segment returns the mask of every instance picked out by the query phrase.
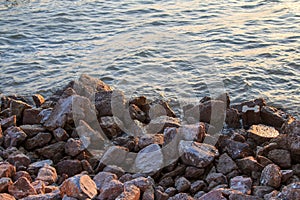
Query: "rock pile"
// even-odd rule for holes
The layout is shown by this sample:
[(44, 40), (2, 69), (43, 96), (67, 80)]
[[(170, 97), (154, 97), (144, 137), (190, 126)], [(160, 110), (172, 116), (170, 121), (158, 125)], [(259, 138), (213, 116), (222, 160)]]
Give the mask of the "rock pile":
[(300, 199), (300, 122), (284, 112), (268, 105), (262, 98), (231, 106), (228, 94), (215, 99), (205, 97), (196, 105), (188, 105), (184, 107), (184, 119), (179, 119), (165, 100), (151, 101), (145, 97), (137, 97), (127, 101), (122, 93), (113, 89), (101, 81), (84, 75), (78, 81), (72, 82), (46, 100), (40, 95), (34, 95), (30, 101), (18, 96), (1, 96), (0, 125), (0, 199), (7, 200), (19, 199), (26, 200), (84, 200), (88, 199), (109, 200), (117, 199), (136, 200), (164, 200), (191, 199), (208, 200), (271, 199), (275, 200), (284, 199), (291, 200)]

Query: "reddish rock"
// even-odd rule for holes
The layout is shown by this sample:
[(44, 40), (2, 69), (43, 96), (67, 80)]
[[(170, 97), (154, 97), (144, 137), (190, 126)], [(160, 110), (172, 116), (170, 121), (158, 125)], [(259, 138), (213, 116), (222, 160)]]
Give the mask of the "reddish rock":
[(38, 94), (34, 94), (32, 97), (33, 100), (36, 106), (36, 107), (40, 107), (45, 101), (44, 97), (42, 95)]
[(257, 162), (254, 158), (255, 157), (250, 156), (239, 160), (237, 160), (237, 164), (240, 170), (245, 174), (249, 175), (253, 172), (258, 172), (263, 170), (263, 166)]
[(46, 132), (46, 129), (41, 125), (33, 124), (35, 125), (21, 125), (20, 127), (26, 134), (29, 138), (31, 138), (38, 134), (38, 133), (42, 132)]
[(279, 133), (275, 128), (268, 126), (260, 124), (258, 125), (252, 125), (248, 131), (248, 137), (252, 138), (253, 139), (259, 144), (263, 143), (271, 139), (276, 138), (279, 134)]
[(257, 161), (264, 167), (270, 164), (273, 164), (273, 162), (269, 159), (263, 156), (259, 156), (259, 154), (256, 158)]
[(157, 144), (162, 145), (164, 142), (164, 138), (163, 134), (145, 134), (147, 135), (143, 135), (140, 139), (139, 137), (138, 145), (140, 149), (142, 149), (152, 144)]
[(188, 178), (189, 179), (194, 179), (198, 177), (199, 177), (204, 174), (205, 170), (205, 169), (202, 168), (202, 169), (196, 167), (190, 166), (188, 166), (185, 171), (184, 177)]
[(117, 180), (118, 178), (115, 174), (108, 172), (100, 172), (94, 176), (93, 181), (94, 181), (96, 185), (98, 190), (102, 190), (100, 189), (102, 188), (104, 184), (110, 182), (112, 180)]
[(178, 178), (175, 182), (175, 186), (178, 192), (184, 192), (190, 189), (191, 184), (190, 181), (189, 181), (185, 178), (183, 177)]
[(230, 194), (229, 199), (230, 200), (262, 200), (264, 199), (255, 196), (245, 195), (247, 194), (236, 193), (232, 193), (234, 194)]
[(97, 188), (95, 183), (88, 175), (84, 175), (80, 174), (67, 179), (67, 180), (64, 181), (60, 188), (60, 193), (62, 198), (65, 195), (76, 198), (80, 200), (83, 200), (88, 198), (92, 199), (92, 198), (96, 197), (97, 193)]
[(109, 90), (105, 91), (103, 91), (95, 93), (95, 108), (97, 109), (98, 113), (98, 117), (108, 116), (112, 116), (112, 110), (111, 106), (112, 104), (111, 100), (113, 95), (113, 91)]
[(11, 195), (6, 193), (0, 193), (0, 199), (3, 200), (15, 200), (14, 196)]
[(147, 114), (148, 113), (143, 112), (139, 107), (134, 104), (130, 104), (129, 107), (129, 112), (131, 119), (136, 120), (137, 120), (143, 123), (147, 123), (149, 122), (149, 118)]
[(4, 138), (1, 126), (0, 124), (0, 146), (1, 146), (4, 140)]
[(65, 142), (61, 141), (56, 143), (55, 143), (44, 147), (36, 150), (36, 152), (46, 158), (52, 159), (52, 160), (56, 158), (57, 158), (57, 156), (61, 155), (65, 152), (64, 151)]
[(245, 157), (249, 156), (253, 154), (253, 152), (249, 145), (249, 144), (236, 141), (230, 139), (226, 139), (219, 142), (218, 141), (220, 148), (218, 149), (222, 149), (225, 153), (226, 151), (230, 157), (235, 160), (236, 159), (244, 158)]
[(42, 121), (42, 116), (39, 115), (39, 114), (41, 110), (36, 108), (30, 108), (32, 109), (28, 109), (24, 110), (23, 117), (23, 125), (29, 124), (30, 125), (36, 124), (40, 124), (41, 119)]
[(85, 148), (81, 140), (80, 139), (76, 139), (70, 138), (65, 145), (65, 153), (69, 155), (74, 157), (75, 156), (82, 152)]
[(234, 170), (238, 169), (237, 165), (236, 164), (231, 158), (231, 157), (227, 156), (229, 155), (225, 153), (221, 155), (218, 160), (217, 163), (216, 167), (218, 172), (225, 174), (227, 174)]
[(291, 118), (292, 118), (291, 116), (284, 112), (273, 107), (267, 106), (263, 106), (261, 109), (261, 115), (262, 123), (266, 125), (278, 128), (281, 128), (283, 124)]
[(43, 147), (45, 146), (51, 141), (52, 137), (51, 133), (47, 133), (41, 132), (39, 133), (33, 137), (26, 140), (25, 144), (25, 148), (29, 150), (39, 147)]
[(230, 187), (231, 189), (239, 191), (243, 193), (243, 194), (247, 194), (249, 195), (251, 194), (252, 182), (251, 178), (247, 177), (238, 176), (233, 178), (230, 181)]
[(30, 195), (22, 199), (23, 200), (59, 200), (61, 199), (60, 194), (59, 192), (50, 192), (52, 193), (42, 194), (34, 195)]
[(8, 177), (11, 178), (16, 174), (16, 170), (15, 166), (12, 165), (7, 162), (0, 162), (0, 178), (4, 177)]
[(88, 172), (90, 174), (94, 174), (94, 172), (93, 168), (90, 163), (86, 160), (81, 160), (81, 164), (84, 172), (85, 171)]
[(199, 122), (201, 123), (185, 125), (181, 126), (178, 130), (178, 134), (180, 134), (181, 138), (184, 140), (190, 141), (203, 142), (206, 132), (206, 128), (204, 123), (203, 122)]
[(27, 171), (31, 173), (32, 174), (37, 174), (40, 168), (41, 168), (47, 165), (49, 166), (53, 165), (53, 161), (48, 159), (49, 160), (43, 160), (32, 163), (29, 165)]
[(3, 193), (8, 192), (8, 187), (14, 183), (12, 182), (11, 178), (6, 177), (2, 177), (1, 179), (0, 177), (0, 193)]
[(33, 108), (31, 106), (24, 102), (17, 100), (12, 99), (10, 103), (10, 112), (11, 110), (10, 114), (11, 116), (16, 115), (17, 119), (17, 121), (21, 120), (22, 118), (23, 113), (25, 109)]
[(107, 137), (110, 139), (114, 138), (121, 135), (122, 133), (122, 131), (118, 125), (115, 121), (114, 117), (110, 116), (104, 116), (106, 117), (101, 117), (99, 121), (101, 128)]
[(63, 160), (56, 164), (57, 173), (60, 175), (65, 174), (66, 174), (70, 177), (80, 173), (82, 172), (82, 166), (80, 161), (78, 160)]
[(30, 175), (27, 171), (17, 171), (15, 175), (14, 177), (13, 175), (13, 182), (17, 181), (20, 177), (24, 177), (28, 179), (30, 183), (31, 181), (32, 183), (32, 179)]
[(167, 194), (164, 192), (160, 190), (156, 189), (155, 192), (155, 199), (158, 200), (167, 200), (169, 198), (168, 194)]
[(40, 180), (37, 180), (31, 183), (35, 190), (36, 190), (37, 194), (45, 194), (45, 184), (44, 182)]
[(253, 186), (253, 190), (252, 194), (255, 196), (262, 198), (264, 197), (264, 195), (271, 193), (274, 189), (273, 187), (265, 186)]
[(97, 199), (113, 200), (117, 198), (124, 190), (124, 188), (123, 183), (117, 180), (112, 180), (109, 182), (104, 184), (101, 188), (99, 196), (98, 195)]
[(30, 158), (24, 154), (23, 153), (19, 153), (19, 154), (9, 156), (7, 160), (8, 160), (8, 162), (14, 165), (15, 167), (16, 165), (17, 170), (22, 167), (23, 167), (27, 168), (31, 162)]
[(124, 187), (124, 191), (115, 199), (118, 200), (139, 200), (140, 198), (140, 189), (138, 188), (134, 185), (126, 185), (125, 183)]
[(227, 107), (226, 113), (226, 117), (225, 121), (228, 127), (231, 128), (240, 128), (241, 126), (240, 119), (240, 115), (238, 111), (236, 109), (230, 108), (228, 109)]
[(194, 200), (194, 198), (193, 198), (187, 194), (185, 193), (178, 193), (180, 194), (176, 194), (175, 196), (169, 198), (169, 200)]
[(14, 196), (17, 199), (23, 198), (29, 195), (36, 195), (37, 193), (36, 191), (27, 178), (23, 177), (20, 177), (13, 185), (9, 186), (8, 190), (10, 194)]
[(56, 170), (55, 168), (48, 165), (44, 165), (41, 169), (40, 167), (36, 180), (40, 180), (45, 182), (46, 183), (48, 184), (46, 185), (50, 185), (56, 182), (58, 178), (57, 175)]
[(125, 184), (132, 184), (136, 186), (142, 191), (144, 192), (146, 190), (151, 186), (152, 186), (152, 182), (151, 178), (138, 177), (140, 178), (136, 178), (129, 181), (125, 182)]
[(200, 200), (227, 200), (227, 198), (225, 198), (221, 190), (213, 190), (211, 191), (206, 194), (205, 194), (199, 198), (197, 199)]
[(268, 158), (271, 160), (280, 167), (283, 168), (290, 168), (292, 166), (291, 163), (291, 156), (289, 151), (281, 149), (273, 149), (275, 150), (271, 150), (268, 154)]
[(227, 181), (227, 177), (225, 176), (221, 173), (209, 173), (205, 179), (208, 184), (209, 184), (208, 189), (210, 190), (215, 187), (219, 185), (225, 184), (229, 183)]
[(280, 187), (282, 175), (280, 169), (277, 165), (273, 164), (269, 164), (271, 165), (267, 165), (263, 170), (261, 175), (260, 182), (262, 185), (269, 186), (276, 188)]
[(67, 141), (69, 137), (68, 133), (62, 128), (58, 127), (60, 128), (55, 129), (53, 132), (53, 134), (56, 140), (59, 141)]
[(293, 183), (288, 185), (284, 187), (279, 195), (278, 195), (280, 199), (294, 200), (299, 199), (300, 199), (300, 182), (295, 182), (297, 183)]
[(183, 163), (197, 167), (202, 168), (206, 167), (213, 162), (213, 161), (219, 154), (218, 150), (213, 146), (207, 144), (194, 142), (192, 141), (185, 141), (181, 140), (179, 144), (179, 154), (181, 155), (181, 159)]
[(12, 126), (16, 126), (16, 115), (14, 115), (7, 118), (3, 118), (5, 119), (0, 120), (0, 124), (4, 130), (5, 129), (6, 129)]
[(6, 148), (11, 147), (17, 147), (25, 140), (27, 136), (23, 130), (18, 127), (9, 127), (4, 133), (5, 137), (4, 141), (4, 145)]

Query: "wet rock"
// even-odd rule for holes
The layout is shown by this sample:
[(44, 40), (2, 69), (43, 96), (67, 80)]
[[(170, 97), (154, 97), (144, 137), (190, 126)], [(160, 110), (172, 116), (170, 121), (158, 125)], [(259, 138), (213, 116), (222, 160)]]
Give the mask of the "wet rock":
[(263, 198), (264, 196), (265, 195), (271, 193), (274, 189), (274, 188), (267, 186), (254, 186), (253, 189), (253, 195), (255, 196), (259, 196), (257, 197)]
[(12, 99), (10, 102), (10, 116), (16, 115), (17, 119), (17, 121), (21, 121), (22, 120), (22, 116), (25, 109), (33, 108), (31, 106), (24, 102), (17, 100)]
[(45, 101), (44, 97), (42, 95), (38, 94), (34, 94), (32, 97), (33, 100), (36, 106), (36, 107), (40, 107)]
[(205, 180), (207, 181), (209, 185), (208, 188), (209, 190), (219, 185), (225, 184), (229, 183), (227, 181), (226, 175), (225, 177), (222, 173), (209, 173), (206, 178)]
[(238, 162), (236, 162), (239, 168), (244, 174), (249, 175), (253, 172), (258, 172), (263, 170), (263, 166), (257, 162), (254, 158), (255, 157), (250, 156), (239, 160), (236, 161)]
[(56, 168), (57, 172), (59, 175), (66, 174), (70, 177), (80, 173), (82, 172), (82, 166), (80, 161), (78, 160), (63, 160), (58, 163), (57, 164)]
[(99, 172), (93, 179), (93, 180), (95, 183), (98, 189), (98, 190), (102, 190), (101, 189), (105, 183), (107, 183), (111, 181), (112, 180), (117, 180), (118, 178), (115, 174), (108, 172)]
[(187, 194), (185, 193), (178, 193), (180, 194), (176, 194), (175, 196), (169, 198), (169, 200), (194, 200), (194, 198), (193, 198)]
[(84, 145), (83, 145), (81, 140), (77, 139), (70, 138), (65, 145), (65, 152), (66, 154), (74, 157), (75, 156), (82, 152), (85, 148)]
[(283, 168), (290, 168), (291, 166), (291, 156), (289, 151), (281, 149), (273, 149), (275, 150), (271, 150), (268, 154), (268, 158), (271, 160), (280, 167)]
[(38, 133), (42, 132), (46, 132), (46, 130), (42, 125), (38, 125), (36, 124), (34, 125), (21, 125), (20, 127), (26, 134), (29, 138), (31, 138), (38, 134)]
[(232, 108), (227, 108), (226, 113), (226, 117), (225, 121), (226, 123), (229, 128), (240, 128), (241, 126), (240, 120), (240, 116), (237, 110)]
[(64, 150), (65, 142), (61, 141), (56, 143), (55, 143), (44, 147), (36, 150), (36, 152), (40, 155), (41, 155), (46, 158), (52, 159), (52, 160), (56, 158), (64, 153)]
[(218, 150), (213, 146), (207, 144), (190, 141), (185, 141), (181, 140), (179, 144), (179, 154), (181, 155), (181, 159), (183, 163), (197, 167), (202, 168), (206, 167), (210, 164), (212, 163), (215, 158), (215, 157), (219, 156)]
[(84, 200), (88, 198), (92, 199), (92, 198), (96, 197), (97, 193), (97, 188), (95, 183), (88, 175), (84, 175), (80, 174), (67, 179), (67, 180), (64, 181), (60, 188), (60, 193), (62, 198), (65, 195), (76, 198), (80, 200)]
[(4, 130), (5, 129), (6, 129), (12, 126), (16, 126), (16, 119), (17, 121), (16, 115), (14, 115), (7, 118), (3, 118), (5, 119), (0, 120), (0, 124)]
[(27, 168), (31, 162), (30, 158), (24, 154), (21, 153), (19, 154), (9, 156), (7, 160), (8, 160), (8, 162), (14, 165), (15, 167), (16, 165), (17, 170), (21, 168), (22, 167), (23, 167)]
[(36, 195), (37, 193), (36, 191), (29, 181), (29, 180), (24, 177), (22, 177), (18, 179), (14, 184), (9, 186), (8, 189), (9, 193), (12, 195), (17, 199), (23, 198), (29, 195)]
[(125, 183), (124, 187), (124, 191), (115, 199), (118, 200), (139, 200), (140, 198), (140, 189), (138, 188), (134, 185), (126, 185)]
[(50, 185), (56, 182), (58, 178), (57, 175), (56, 170), (55, 168), (48, 165), (43, 166), (45, 167), (40, 168), (37, 176), (36, 180), (40, 180), (46, 182), (48, 186), (49, 185)]
[(43, 132), (39, 133), (32, 138), (27, 139), (25, 143), (25, 148), (29, 150), (39, 147), (43, 147), (49, 143), (51, 141), (52, 137), (51, 133), (46, 133)]
[(191, 184), (190, 181), (189, 181), (185, 178), (183, 177), (181, 177), (175, 181), (175, 186), (178, 192), (184, 192), (190, 189)]
[(271, 165), (267, 165), (263, 170), (261, 175), (260, 182), (263, 185), (268, 186), (276, 188), (280, 187), (282, 174), (281, 173), (280, 169), (277, 165), (273, 164), (269, 164)]
[(105, 199), (109, 200), (113, 200), (117, 198), (124, 190), (124, 184), (117, 180), (112, 180), (109, 182), (104, 184), (101, 188), (100, 193), (97, 198), (98, 199), (105, 200)]
[(151, 144), (140, 151), (137, 155), (135, 162), (135, 166), (138, 171), (142, 173), (150, 173), (155, 172), (159, 170), (163, 167), (164, 158), (163, 157), (162, 151), (159, 145), (157, 144)]
[(178, 118), (174, 118), (166, 116), (161, 116), (151, 120), (151, 123), (147, 126), (146, 130), (148, 134), (150, 134), (163, 133), (164, 129), (168, 127), (176, 127), (176, 128), (180, 127), (180, 120)]
[(4, 145), (6, 148), (11, 147), (16, 147), (20, 146), (21, 143), (25, 140), (27, 136), (23, 130), (18, 127), (9, 127), (4, 133), (5, 136), (4, 141)]
[(293, 200), (300, 199), (300, 182), (295, 182), (297, 183), (293, 183), (288, 185), (284, 187), (279, 195), (278, 195), (280, 199), (284, 199)]
[(273, 107), (267, 106), (263, 106), (261, 109), (261, 116), (262, 122), (263, 124), (277, 128), (281, 128), (284, 123), (291, 118), (291, 116), (284, 112)]
[(69, 137), (68, 133), (62, 128), (58, 127), (60, 128), (55, 129), (53, 132), (53, 134), (56, 140), (59, 141), (67, 141)]
[(220, 156), (216, 165), (217, 171), (224, 174), (227, 174), (234, 170), (238, 169), (238, 168), (236, 164), (227, 153), (225, 153)]
[(37, 174), (40, 168), (41, 168), (48, 165), (50, 166), (53, 165), (53, 161), (48, 159), (49, 160), (43, 160), (32, 163), (28, 166), (27, 171), (32, 173), (33, 174)]
[(13, 177), (13, 182), (17, 181), (20, 177), (24, 177), (28, 179), (30, 183), (31, 181), (32, 183), (32, 179), (30, 174), (26, 171), (17, 171), (15, 175)]
[(6, 193), (0, 193), (0, 199), (7, 200), (15, 200), (14, 196), (11, 195)]
[(198, 192), (203, 190), (207, 187), (206, 183), (202, 180), (198, 180), (196, 181), (191, 184), (190, 191), (192, 194), (196, 194)]
[(181, 126), (178, 130), (178, 134), (180, 134), (181, 138), (184, 140), (191, 141), (195, 141), (200, 143), (203, 142), (206, 132), (206, 128), (204, 123), (203, 122), (199, 122), (201, 123), (185, 125)]
[(213, 190), (211, 191), (206, 194), (205, 194), (199, 198), (197, 199), (200, 200), (227, 200), (227, 198), (225, 198), (222, 192), (222, 190)]
[(152, 144), (157, 144), (162, 145), (164, 142), (164, 138), (163, 134), (148, 134), (144, 135), (139, 139), (138, 144), (139, 148), (142, 149)]
[(251, 194), (252, 182), (251, 178), (247, 177), (238, 176), (233, 178), (230, 181), (230, 188), (234, 190), (235, 190), (242, 192), (243, 194), (247, 194), (249, 195)]
[(276, 138), (279, 134), (279, 133), (275, 128), (268, 126), (260, 124), (258, 125), (252, 125), (248, 131), (248, 137), (252, 138), (253, 139), (259, 144), (263, 143), (273, 138)]
[(2, 177), (1, 179), (0, 177), (0, 193), (3, 193), (8, 192), (8, 187), (14, 183), (12, 182), (11, 178), (6, 177)]
[(11, 178), (15, 175), (16, 171), (16, 170), (15, 166), (12, 165), (7, 162), (0, 162), (0, 178), (5, 177)]
[(194, 179), (198, 177), (199, 177), (204, 174), (205, 170), (206, 169), (201, 169), (196, 167), (190, 166), (188, 166), (185, 171), (184, 177), (188, 178), (189, 179)]
[(42, 116), (40, 115), (39, 114), (41, 110), (36, 108), (30, 108), (32, 109), (28, 109), (24, 110), (23, 115), (23, 119), (22, 124), (24, 125), (28, 124), (31, 125), (36, 124), (40, 124), (41, 119), (42, 121)]

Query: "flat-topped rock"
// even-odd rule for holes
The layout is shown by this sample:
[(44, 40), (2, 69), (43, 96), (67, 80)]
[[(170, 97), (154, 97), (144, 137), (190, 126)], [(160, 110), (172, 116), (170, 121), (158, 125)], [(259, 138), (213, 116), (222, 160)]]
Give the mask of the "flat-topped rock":
[(252, 125), (249, 129), (247, 133), (248, 133), (248, 137), (253, 138), (256, 142), (261, 143), (262, 143), (278, 136), (279, 136), (279, 132), (273, 127), (260, 124), (258, 125)]

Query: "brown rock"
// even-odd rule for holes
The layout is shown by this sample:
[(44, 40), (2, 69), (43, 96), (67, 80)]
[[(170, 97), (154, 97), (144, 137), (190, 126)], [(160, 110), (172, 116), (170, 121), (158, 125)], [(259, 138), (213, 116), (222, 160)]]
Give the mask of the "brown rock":
[(103, 185), (111, 181), (112, 180), (117, 180), (118, 178), (115, 174), (108, 172), (100, 172), (93, 178), (93, 182), (94, 181), (96, 185), (98, 190), (102, 190), (100, 189), (104, 186)]
[(39, 114), (41, 110), (36, 108), (33, 108), (29, 109), (25, 109), (23, 115), (23, 120), (22, 124), (27, 124), (31, 125), (36, 124), (40, 124), (41, 119), (42, 121), (42, 116), (40, 115)]
[(1, 126), (0, 124), (0, 146), (1, 146), (4, 140), (4, 138)]
[(103, 116), (105, 117), (101, 117), (99, 121), (101, 128), (107, 137), (110, 139), (114, 138), (122, 134), (122, 131), (118, 125), (115, 121), (114, 117), (110, 116)]
[(4, 133), (5, 137), (4, 141), (4, 145), (6, 148), (11, 147), (17, 147), (25, 140), (27, 136), (23, 130), (22, 130), (18, 127), (9, 127)]
[(263, 168), (263, 166), (257, 162), (254, 158), (255, 157), (250, 156), (239, 160), (236, 161), (238, 162), (236, 162), (240, 170), (245, 174), (249, 175), (253, 172), (258, 172), (262, 170)]
[(26, 140), (25, 144), (25, 148), (29, 150), (39, 147), (43, 147), (45, 146), (51, 141), (52, 137), (51, 133), (47, 133), (41, 132), (39, 133), (33, 137)]
[(198, 180), (196, 181), (191, 184), (190, 191), (192, 194), (196, 194), (198, 192), (203, 190), (207, 187), (206, 183), (202, 180)]
[(38, 194), (45, 194), (45, 184), (44, 182), (40, 180), (37, 180), (31, 183), (34, 188)]
[(187, 194), (185, 193), (178, 193), (180, 194), (176, 194), (175, 196), (169, 198), (169, 200), (194, 200), (194, 198), (193, 198)]
[(85, 148), (81, 140), (79, 139), (77, 139), (69, 138), (66, 144), (65, 145), (65, 153), (71, 156), (75, 156), (82, 152)]
[(125, 174), (125, 172), (122, 168), (115, 165), (110, 165), (106, 166), (103, 170), (103, 172), (110, 172), (116, 175), (117, 175), (118, 179), (119, 178)]
[(263, 170), (261, 175), (260, 182), (263, 185), (270, 186), (276, 188), (280, 187), (282, 174), (281, 173), (280, 169), (277, 165), (273, 164), (269, 164), (271, 165), (267, 165)]
[(225, 121), (226, 123), (229, 128), (240, 128), (241, 126), (240, 120), (240, 116), (237, 110), (232, 108), (227, 108), (226, 113), (226, 117)]
[(30, 175), (27, 171), (17, 171), (14, 177), (13, 178), (13, 182), (17, 181), (20, 177), (24, 177), (28, 179), (30, 183), (31, 181), (32, 183), (32, 179)]
[(55, 168), (48, 165), (44, 165), (44, 167), (40, 168), (36, 180), (40, 180), (46, 182), (48, 186), (49, 185), (50, 185), (56, 182), (58, 178), (57, 175), (56, 170)]
[(185, 125), (181, 126), (178, 130), (178, 134), (180, 134), (181, 138), (184, 140), (191, 141), (195, 141), (200, 143), (203, 142), (206, 132), (206, 128), (204, 123), (203, 122), (199, 122), (201, 123)]
[(98, 195), (97, 199), (102, 199), (113, 200), (117, 198), (124, 190), (124, 188), (123, 183), (117, 180), (112, 180), (109, 182), (104, 184), (101, 188), (99, 196)]
[(142, 149), (152, 144), (157, 144), (162, 145), (164, 142), (164, 138), (163, 134), (146, 134), (144, 135), (139, 139), (138, 144), (139, 148)]
[(236, 193), (232, 193), (234, 194), (230, 194), (229, 199), (230, 200), (262, 200), (264, 199), (255, 196), (245, 195), (247, 194)]
[(263, 143), (273, 138), (276, 138), (279, 134), (279, 133), (275, 128), (268, 126), (260, 124), (258, 125), (252, 125), (248, 131), (248, 137), (252, 138), (253, 139), (259, 144)]
[(155, 198), (154, 190), (153, 187), (149, 187), (148, 189), (144, 191), (142, 198), (142, 200), (154, 200)]
[(95, 108), (97, 109), (98, 113), (98, 117), (108, 116), (112, 116), (113, 115), (111, 105), (112, 105), (112, 101), (113, 91), (109, 90), (107, 91), (103, 91), (95, 93)]
[(218, 149), (221, 149), (226, 152), (227, 152), (230, 157), (235, 160), (236, 159), (243, 158), (252, 155), (253, 153), (252, 149), (250, 148), (249, 144), (236, 141), (229, 139), (224, 139), (226, 140), (222, 140), (219, 145), (221, 147)]
[(232, 178), (230, 181), (230, 187), (231, 189), (239, 191), (243, 193), (243, 194), (247, 194), (249, 195), (251, 194), (252, 182), (251, 178), (247, 177), (245, 178), (241, 176), (239, 176)]
[(36, 195), (37, 193), (33, 186), (32, 186), (27, 178), (23, 177), (22, 177), (18, 179), (13, 185), (9, 186), (8, 190), (10, 194), (14, 196), (17, 199), (23, 198), (29, 195)]
[(274, 189), (274, 188), (267, 186), (253, 186), (253, 195), (255, 196), (259, 196), (257, 197), (263, 198), (264, 196), (265, 195), (271, 193)]
[(23, 153), (19, 153), (19, 154), (9, 156), (7, 160), (8, 160), (8, 162), (14, 165), (15, 167), (16, 165), (17, 170), (22, 167), (23, 167), (27, 168), (31, 162), (30, 158), (24, 154)]
[(291, 116), (284, 112), (273, 107), (267, 106), (263, 106), (261, 109), (261, 115), (262, 123), (266, 125), (278, 128), (281, 128), (283, 124), (291, 118), (292, 118)]
[(175, 182), (175, 186), (178, 192), (184, 192), (190, 189), (191, 184), (190, 181), (188, 181), (185, 177), (182, 177), (178, 178)]
[(210, 190), (215, 187), (219, 185), (225, 184), (229, 183), (227, 181), (226, 175), (225, 177), (222, 173), (209, 173), (206, 178), (205, 180), (206, 180), (209, 185), (208, 188)]
[(216, 167), (218, 172), (225, 174), (227, 174), (234, 170), (238, 169), (237, 165), (236, 164), (228, 155), (228, 154), (225, 153), (221, 155), (218, 160)]
[(29, 165), (27, 171), (31, 173), (32, 174), (37, 174), (40, 168), (45, 167), (43, 166), (49, 165), (49, 166), (53, 165), (53, 161), (48, 159), (49, 160), (43, 160), (32, 163)]
[(267, 158), (263, 156), (259, 156), (259, 154), (256, 158), (259, 163), (264, 167), (270, 164), (273, 164), (273, 162)]
[(82, 166), (80, 161), (78, 160), (63, 160), (58, 163), (57, 164), (56, 168), (57, 172), (59, 175), (66, 174), (70, 177), (80, 173), (82, 172)]
[(16, 171), (16, 170), (15, 166), (12, 165), (7, 162), (0, 162), (0, 178), (4, 177), (8, 177), (11, 178), (15, 175)]
[(56, 143), (55, 143), (44, 147), (36, 150), (38, 154), (42, 155), (43, 157), (48, 158), (54, 160), (52, 159), (57, 158), (57, 156), (62, 155), (62, 154), (64, 151), (65, 142), (61, 141)]
[(190, 166), (188, 166), (185, 171), (184, 177), (188, 178), (189, 179), (193, 179), (198, 178), (202, 175), (204, 174), (205, 170), (206, 169), (201, 169), (196, 167)]
[(167, 200), (169, 198), (168, 194), (167, 194), (164, 192), (157, 189), (155, 191), (155, 199), (158, 200)]
[(97, 194), (97, 188), (95, 183), (88, 175), (84, 175), (81, 174), (74, 176), (64, 181), (60, 188), (60, 193), (62, 198), (65, 195), (76, 198), (80, 200), (85, 200), (86, 198), (90, 198), (90, 199), (94, 198)]
[(174, 118), (166, 116), (161, 116), (151, 120), (151, 123), (147, 126), (146, 130), (148, 134), (150, 134), (163, 133), (164, 129), (168, 127), (176, 127), (176, 128), (180, 127), (180, 120), (178, 118)]
[(283, 168), (290, 168), (291, 166), (291, 156), (289, 151), (281, 149), (273, 149), (275, 150), (271, 150), (268, 154), (268, 158), (271, 160), (280, 167)]
[(144, 113), (139, 107), (134, 104), (130, 104), (129, 107), (129, 112), (131, 119), (140, 121), (140, 122), (144, 123), (148, 123), (149, 121), (149, 116), (148, 118), (147, 113)]
[(282, 183), (286, 183), (294, 174), (293, 170), (281, 170), (282, 177), (281, 181)]
[(17, 119), (17, 121), (22, 120), (22, 116), (25, 109), (33, 108), (31, 106), (24, 102), (17, 100), (12, 99), (10, 102), (10, 116), (16, 115)]
[(1, 179), (0, 177), (0, 193), (3, 193), (8, 192), (8, 187), (14, 183), (12, 182), (11, 178), (6, 177), (2, 177)]
[(23, 200), (60, 200), (61, 198), (59, 192), (50, 192), (52, 193), (42, 194), (34, 195), (30, 195), (22, 199)]
[(300, 199), (300, 182), (295, 182), (297, 183), (293, 183), (288, 185), (284, 187), (279, 195), (278, 195), (280, 199), (284, 199), (293, 200)]
[(69, 137), (68, 133), (62, 128), (58, 127), (60, 128), (55, 129), (53, 132), (53, 134), (56, 140), (59, 141), (67, 141)]
[(40, 107), (45, 101), (44, 97), (42, 95), (38, 94), (34, 94), (32, 97), (33, 100), (36, 106), (36, 107)]
[(152, 185), (152, 181), (151, 178), (139, 177), (140, 178), (136, 178), (132, 180), (125, 182), (125, 184), (132, 184), (139, 188), (140, 190), (144, 192), (146, 190)]
[(175, 183), (172, 177), (166, 177), (162, 179), (161, 179), (158, 184), (164, 188), (165, 188), (165, 189), (174, 185)]
[(100, 163), (106, 165), (115, 165), (119, 166), (123, 164), (124, 161), (127, 156), (128, 152), (128, 149), (123, 147), (117, 146), (111, 146), (104, 154), (100, 160)]
[(94, 174), (94, 172), (93, 168), (90, 163), (86, 160), (81, 160), (81, 162), (83, 170), (84, 171), (88, 172), (90, 174)]
[(199, 200), (227, 200), (227, 198), (225, 198), (222, 192), (222, 190), (213, 190), (211, 191), (206, 194), (205, 194), (198, 199)]
[(0, 193), (0, 199), (3, 200), (1, 199), (6, 200), (15, 200), (15, 199), (12, 195), (5, 193)]
[(125, 183), (124, 187), (124, 191), (115, 199), (118, 200), (139, 200), (140, 198), (140, 189), (138, 188), (134, 185), (126, 185)]
[(207, 167), (208, 165), (212, 163), (215, 158), (215, 157), (219, 156), (219, 153), (217, 149), (213, 146), (207, 144), (190, 141), (185, 141), (181, 140), (179, 144), (179, 154), (182, 155), (181, 158), (182, 162), (188, 165), (190, 165), (201, 168)]
[(12, 126), (16, 126), (16, 115), (12, 115), (14, 116), (11, 116), (7, 118), (3, 119), (0, 121), (0, 125), (1, 125), (3, 129), (6, 129)]
[(29, 138), (31, 138), (38, 134), (38, 133), (42, 132), (46, 132), (46, 129), (41, 125), (33, 124), (35, 125), (21, 125), (20, 127), (26, 134)]

